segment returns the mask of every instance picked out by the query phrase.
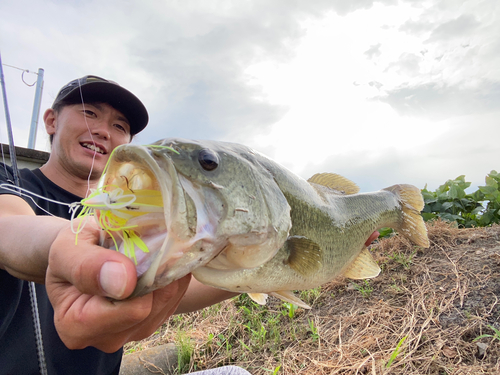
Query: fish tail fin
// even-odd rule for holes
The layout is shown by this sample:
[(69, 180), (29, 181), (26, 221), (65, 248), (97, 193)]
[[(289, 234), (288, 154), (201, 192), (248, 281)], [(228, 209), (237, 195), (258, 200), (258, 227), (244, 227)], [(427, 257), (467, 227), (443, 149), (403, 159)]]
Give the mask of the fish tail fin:
[(424, 207), (425, 204), (420, 190), (416, 186), (404, 184), (399, 184), (383, 189), (396, 195), (401, 205), (403, 213), (403, 219), (398, 230), (405, 236), (417, 245), (426, 248), (430, 246), (426, 227), (420, 212)]

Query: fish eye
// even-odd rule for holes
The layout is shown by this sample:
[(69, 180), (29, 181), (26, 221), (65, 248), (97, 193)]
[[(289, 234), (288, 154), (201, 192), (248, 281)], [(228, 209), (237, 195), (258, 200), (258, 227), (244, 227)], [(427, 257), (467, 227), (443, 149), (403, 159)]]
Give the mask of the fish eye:
[(204, 149), (199, 152), (198, 157), (198, 161), (203, 169), (207, 171), (212, 171), (216, 169), (218, 167), (219, 163), (219, 159), (217, 154), (213, 151), (209, 149)]

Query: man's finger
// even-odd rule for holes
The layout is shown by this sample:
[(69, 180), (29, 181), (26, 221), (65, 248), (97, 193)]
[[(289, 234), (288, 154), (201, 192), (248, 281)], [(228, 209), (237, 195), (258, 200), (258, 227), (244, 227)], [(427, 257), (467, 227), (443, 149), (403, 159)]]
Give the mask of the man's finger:
[(136, 270), (132, 261), (121, 253), (103, 248), (96, 244), (100, 232), (90, 229), (85, 229), (78, 235), (78, 243), (75, 245), (75, 235), (68, 229), (61, 232), (51, 246), (49, 257), (49, 268), (51, 275), (51, 282), (67, 282), (73, 285), (82, 293), (109, 297), (117, 299), (125, 298), (132, 293), (136, 284)]
[(380, 233), (378, 231), (374, 231), (376, 232), (373, 232), (369, 238), (365, 243), (365, 246), (369, 246), (373, 241), (379, 237)]

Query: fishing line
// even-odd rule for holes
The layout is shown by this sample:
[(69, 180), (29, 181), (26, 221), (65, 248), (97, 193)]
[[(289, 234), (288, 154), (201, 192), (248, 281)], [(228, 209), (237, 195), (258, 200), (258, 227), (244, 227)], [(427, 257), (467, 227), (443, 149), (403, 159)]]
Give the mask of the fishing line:
[(95, 150), (96, 146), (92, 133), (87, 121), (86, 114), (85, 104), (83, 96), (82, 87), (80, 79), (78, 81), (79, 86), (79, 90), (83, 111), (84, 120), (86, 125), (92, 142), (94, 147), (94, 152), (91, 166), (87, 180), (87, 190), (84, 196), (88, 196), (89, 193), (91, 189), (90, 187), (90, 183), (91, 177), (93, 170), (97, 151)]
[(0, 184), (0, 188), (15, 193), (15, 195), (20, 195), (29, 198), (38, 208), (46, 213), (51, 216), (56, 217), (55, 215), (46, 210), (37, 203), (33, 196), (40, 199), (53, 203), (66, 206), (69, 208), (69, 212), (81, 203), (77, 202), (71, 203), (66, 203), (54, 200), (47, 197), (42, 196), (30, 191), (30, 190), (20, 187), (15, 187), (10, 184)]

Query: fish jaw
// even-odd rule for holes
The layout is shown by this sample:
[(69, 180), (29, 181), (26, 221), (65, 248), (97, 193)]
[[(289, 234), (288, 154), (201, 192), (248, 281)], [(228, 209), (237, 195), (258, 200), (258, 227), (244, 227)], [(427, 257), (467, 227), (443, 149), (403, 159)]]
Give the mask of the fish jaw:
[[(224, 244), (217, 242), (214, 236), (216, 225), (220, 218), (218, 213), (206, 210), (201, 204), (193, 208), (192, 200), (185, 192), (169, 154), (147, 146), (121, 145), (111, 156), (108, 166), (99, 183), (101, 189), (105, 187), (111, 197), (115, 191), (121, 189), (129, 195), (139, 195), (150, 192), (161, 195), (161, 202), (155, 201), (157, 209), (161, 211), (139, 215), (129, 205), (120, 211), (115, 214), (125, 218), (127, 227), (131, 227), (133, 231), (147, 248), (135, 246), (133, 259), (136, 263), (138, 282), (134, 291), (130, 297), (140, 296), (167, 285), (191, 272), (194, 267), (207, 262), (223, 248)], [(127, 243), (115, 235), (113, 240), (109, 234), (102, 242), (103, 246), (117, 250), (131, 257), (126, 251)]]

